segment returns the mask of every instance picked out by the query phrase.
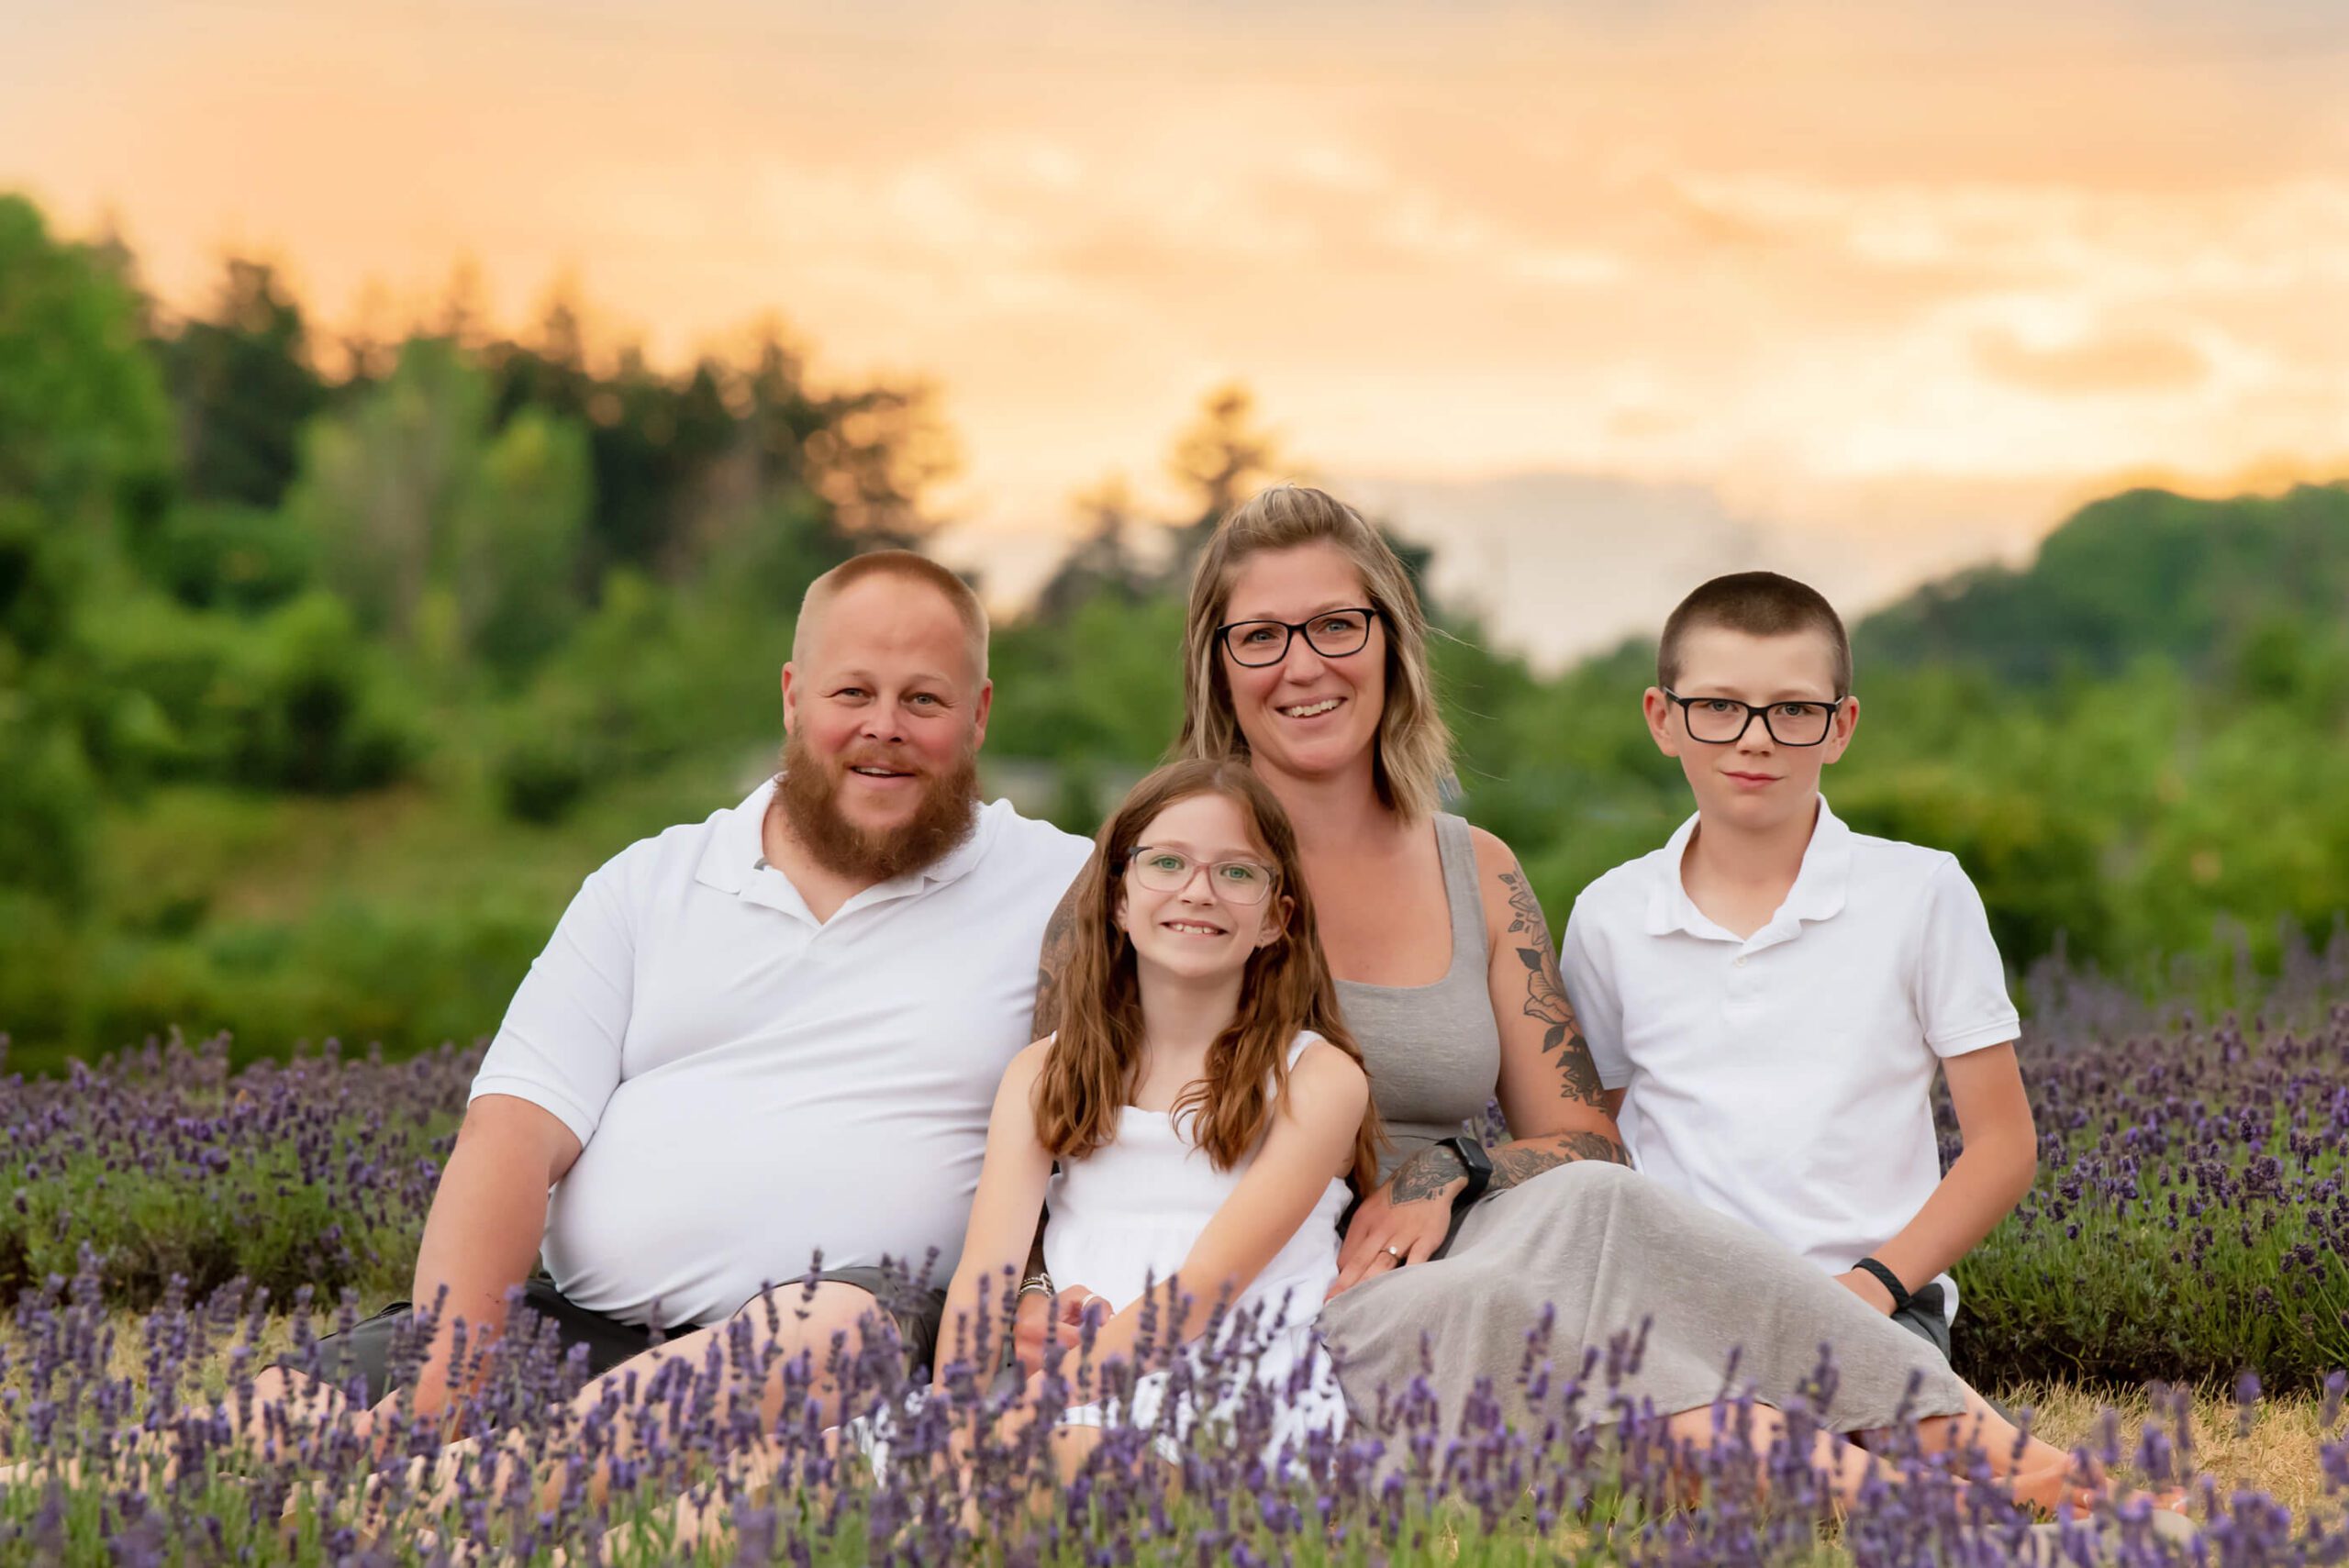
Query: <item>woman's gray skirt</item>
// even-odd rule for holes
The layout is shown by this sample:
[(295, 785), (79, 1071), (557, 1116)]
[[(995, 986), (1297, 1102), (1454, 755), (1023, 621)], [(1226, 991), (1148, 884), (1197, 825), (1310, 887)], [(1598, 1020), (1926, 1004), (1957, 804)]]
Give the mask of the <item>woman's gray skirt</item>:
[[(1636, 1173), (1604, 1162), (1573, 1162), (1486, 1199), (1468, 1214), (1446, 1258), (1380, 1273), (1326, 1304), (1319, 1323), (1355, 1418), (1375, 1429), (1381, 1409), (1424, 1372), (1448, 1431), (1480, 1378), (1519, 1426), (1559, 1417), (1567, 1385), (1581, 1376), (1586, 1347), (1598, 1353), (1574, 1416), (1578, 1426), (1617, 1420), (1627, 1403), (1669, 1415), (1750, 1391), (1760, 1402), (1782, 1408), (1809, 1390), (1813, 1411), (1831, 1430), (1852, 1431), (1964, 1410), (1964, 1385), (1928, 1343), (1883, 1317), (1808, 1260), (1742, 1223), (1713, 1212)], [(1527, 1402), (1529, 1336), (1550, 1307), (1553, 1329), (1540, 1355), (1552, 1368), (1539, 1411)], [(1609, 1368), (1628, 1359), (1609, 1344), (1640, 1339), (1646, 1324), (1638, 1362), (1608, 1386)], [(1818, 1373), (1831, 1349), (1834, 1378), (1825, 1408), (1817, 1404)]]

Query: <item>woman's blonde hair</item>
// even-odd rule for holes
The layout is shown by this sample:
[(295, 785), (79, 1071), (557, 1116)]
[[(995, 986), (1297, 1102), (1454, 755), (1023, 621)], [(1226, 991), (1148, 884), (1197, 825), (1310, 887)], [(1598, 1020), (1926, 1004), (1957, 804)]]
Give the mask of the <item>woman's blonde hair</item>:
[(1186, 629), (1184, 719), (1170, 756), (1181, 758), (1247, 758), (1250, 750), (1234, 715), (1216, 628), (1224, 622), (1233, 583), (1244, 562), (1257, 554), (1323, 541), (1335, 545), (1356, 569), (1386, 629), (1386, 696), (1375, 749), (1374, 779), (1381, 802), (1410, 822), (1431, 817), (1454, 780), (1452, 737), (1439, 709), (1428, 654), (1429, 627), (1419, 595), (1403, 563), (1382, 535), (1354, 509), (1318, 489), (1285, 484), (1264, 490), (1237, 506), (1222, 519), (1206, 544), (1194, 570)]
[[(1288, 903), (1282, 936), (1248, 957), (1236, 1015), (1209, 1047), (1204, 1076), (1179, 1095), (1172, 1111), (1218, 1170), (1230, 1170), (1252, 1155), (1288, 1094), (1288, 1050), (1301, 1030), (1311, 1030), (1360, 1066), (1362, 1052), (1341, 1017), (1288, 817), (1267, 787), (1240, 761), (1224, 759), (1168, 763), (1140, 781), (1098, 832), (1095, 854), (1079, 876), (1074, 902), (1074, 942), (1063, 978), (1062, 1014), (1030, 1099), (1040, 1141), (1058, 1158), (1080, 1160), (1113, 1140), (1142, 1065), (1143, 1025), (1134, 947), (1113, 921), (1127, 865), (1142, 835), (1163, 810), (1181, 800), (1212, 793), (1235, 801), (1275, 874), (1274, 896)], [(1364, 1194), (1376, 1184), (1383, 1134), (1374, 1104), (1357, 1129), (1349, 1178)]]

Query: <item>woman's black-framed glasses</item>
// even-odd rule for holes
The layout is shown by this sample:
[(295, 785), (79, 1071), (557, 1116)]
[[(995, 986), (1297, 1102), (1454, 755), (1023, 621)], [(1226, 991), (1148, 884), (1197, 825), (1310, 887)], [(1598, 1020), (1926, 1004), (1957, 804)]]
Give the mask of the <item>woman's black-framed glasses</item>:
[(1271, 891), (1275, 878), (1272, 869), (1254, 861), (1234, 860), (1203, 862), (1176, 849), (1141, 845), (1128, 852), (1136, 877), (1145, 888), (1160, 892), (1178, 892), (1189, 884), (1195, 872), (1202, 863), (1208, 866), (1210, 885), (1218, 895), (1238, 904), (1252, 905), (1263, 902)]
[(1382, 613), (1375, 606), (1327, 609), (1302, 622), (1289, 623), (1275, 620), (1249, 620), (1226, 623), (1216, 628), (1216, 636), (1237, 663), (1257, 668), (1278, 663), (1286, 656), (1294, 635), (1302, 634), (1313, 651), (1326, 658), (1344, 657), (1360, 651), (1366, 644), (1372, 622)]
[(1828, 738), (1834, 716), (1845, 698), (1840, 697), (1830, 702), (1786, 701), (1759, 706), (1727, 697), (1683, 697), (1666, 688), (1664, 695), (1683, 708), (1686, 726), (1691, 739), (1704, 743), (1729, 744), (1741, 740), (1758, 715), (1773, 742), (1794, 748), (1819, 745)]

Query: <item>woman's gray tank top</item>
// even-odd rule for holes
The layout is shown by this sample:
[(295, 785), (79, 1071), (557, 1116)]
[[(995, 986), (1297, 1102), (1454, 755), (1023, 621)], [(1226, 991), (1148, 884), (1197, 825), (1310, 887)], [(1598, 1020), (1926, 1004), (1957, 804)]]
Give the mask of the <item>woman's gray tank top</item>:
[(1497, 1086), (1501, 1043), (1490, 997), (1486, 922), (1475, 883), (1474, 849), (1467, 822), (1456, 816), (1438, 813), (1433, 818), (1451, 923), (1452, 960), (1445, 975), (1427, 985), (1396, 987), (1338, 980), (1335, 986), (1341, 1013), (1363, 1052), (1375, 1102), (1390, 1140), (1382, 1174), (1424, 1145), (1461, 1131), (1464, 1122), (1479, 1125)]

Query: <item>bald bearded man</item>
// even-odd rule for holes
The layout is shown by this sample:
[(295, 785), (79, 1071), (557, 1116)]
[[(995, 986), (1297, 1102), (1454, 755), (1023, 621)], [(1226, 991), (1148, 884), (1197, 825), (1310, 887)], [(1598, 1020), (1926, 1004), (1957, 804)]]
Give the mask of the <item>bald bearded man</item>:
[[(485, 1058), (425, 1229), (414, 1279), (415, 1300), (446, 1307), (414, 1391), (419, 1410), (439, 1411), (451, 1396), (452, 1320), (500, 1333), (507, 1298), (542, 1254), (550, 1280), (529, 1282), (521, 1302), (600, 1373), (647, 1349), (652, 1328), (716, 1324), (788, 1281), (785, 1353), (885, 1316), (913, 1367), (928, 1364), (938, 1329), (940, 1290), (889, 1288), (893, 1271), (941, 1288), (954, 1267), (981, 1163), (990, 1105), (1006, 1063), (1029, 1040), (1039, 950), (1048, 919), (1090, 850), (1089, 842), (977, 798), (976, 761), (992, 701), (984, 611), (967, 584), (918, 554), (882, 550), (836, 567), (808, 589), (781, 683), (786, 739), (780, 773), (737, 806), (631, 845), (588, 878), (518, 991)], [(405, 1303), (326, 1342), (335, 1381), (361, 1380), (371, 1403), (393, 1395), (386, 1351), (408, 1314)]]

